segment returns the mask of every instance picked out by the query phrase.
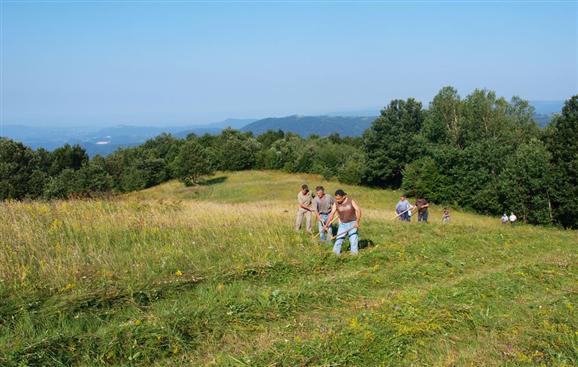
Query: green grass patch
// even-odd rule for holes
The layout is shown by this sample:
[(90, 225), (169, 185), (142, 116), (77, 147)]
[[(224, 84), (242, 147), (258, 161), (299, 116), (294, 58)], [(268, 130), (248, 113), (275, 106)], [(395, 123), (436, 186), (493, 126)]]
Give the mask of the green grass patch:
[(429, 225), (391, 221), (398, 192), (344, 186), (364, 209), (361, 238), (372, 243), (357, 255), (333, 256), (330, 247), (292, 229), (297, 191), (304, 181), (311, 186), (321, 183), (331, 190), (342, 186), (313, 175), (292, 175), (275, 172), (220, 173), (201, 186), (187, 187), (175, 182), (110, 200), (16, 203), (3, 203), (0, 212), (0, 296), (0, 366), (90, 365), (175, 366), (185, 365), (262, 366), (369, 366), (496, 365), (526, 366), (575, 365), (578, 361), (578, 319), (575, 308), (578, 304), (577, 232), (529, 226), (504, 226), (496, 219), (454, 210), (449, 226), (435, 219), (442, 214), (434, 205)]

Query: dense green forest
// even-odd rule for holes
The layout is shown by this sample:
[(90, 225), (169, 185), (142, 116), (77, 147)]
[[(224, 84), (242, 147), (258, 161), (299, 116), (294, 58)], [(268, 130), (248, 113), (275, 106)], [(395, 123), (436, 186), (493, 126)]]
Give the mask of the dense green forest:
[(11, 139), (0, 138), (0, 199), (43, 199), (91, 196), (109, 193), (139, 190), (176, 178), (188, 185), (197, 184), (201, 177), (217, 170), (232, 171), (251, 169), (268, 169), (322, 174), (326, 178), (335, 178), (344, 183), (401, 189), (410, 195), (422, 195), (433, 202), (458, 206), (489, 214), (500, 214), (505, 211), (513, 211), (526, 222), (536, 224), (553, 224), (578, 229), (578, 95), (569, 99), (561, 111), (546, 128), (541, 129), (533, 118), (533, 109), (527, 101), (515, 97), (508, 101), (491, 91), (476, 90), (463, 99), (453, 87), (444, 87), (435, 97), (427, 109), (414, 99), (392, 101), (361, 137), (341, 137), (335, 134), (324, 137), (313, 135), (306, 138), (280, 131), (269, 131), (258, 136), (230, 129), (223, 130), (220, 135), (188, 136), (181, 140), (165, 133), (137, 147), (120, 149), (106, 157), (96, 156), (90, 160), (84, 148), (66, 145), (51, 152), (41, 149), (33, 150)]

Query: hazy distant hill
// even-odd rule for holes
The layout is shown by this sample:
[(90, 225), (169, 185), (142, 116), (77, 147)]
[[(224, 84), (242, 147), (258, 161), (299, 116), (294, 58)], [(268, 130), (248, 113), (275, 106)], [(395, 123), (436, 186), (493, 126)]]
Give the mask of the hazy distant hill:
[(228, 119), (223, 121), (203, 125), (183, 126), (170, 126), (166, 127), (154, 126), (121, 125), (106, 127), (100, 127), (96, 126), (75, 128), (59, 126), (55, 127), (47, 126), (5, 125), (0, 130), (0, 135), (20, 142), (34, 149), (41, 148), (52, 150), (67, 144), (80, 144), (91, 157), (97, 154), (104, 155), (109, 154), (121, 147), (135, 146), (143, 143), (147, 140), (164, 133), (168, 133), (181, 138), (193, 133), (197, 135), (212, 134), (219, 134), (222, 129), (226, 127), (240, 128), (256, 119)]
[(293, 115), (285, 117), (262, 119), (249, 124), (240, 130), (250, 131), (257, 135), (261, 134), (269, 130), (280, 130), (295, 133), (304, 137), (314, 134), (322, 136), (330, 135), (332, 133), (338, 133), (343, 136), (360, 136), (372, 123), (375, 117), (316, 116), (308, 116)]
[(222, 129), (230, 127), (230, 128), (239, 129), (255, 121), (257, 119), (227, 119), (220, 122), (215, 123), (206, 125), (201, 125), (190, 128), (185, 130), (181, 129), (182, 130), (172, 135), (182, 138), (192, 133), (199, 136), (206, 134), (219, 134)]

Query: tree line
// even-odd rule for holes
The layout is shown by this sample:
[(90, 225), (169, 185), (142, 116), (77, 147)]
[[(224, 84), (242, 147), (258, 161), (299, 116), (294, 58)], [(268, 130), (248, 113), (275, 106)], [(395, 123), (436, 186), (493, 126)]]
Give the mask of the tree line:
[(444, 87), (434, 98), (427, 108), (413, 98), (392, 101), (361, 137), (344, 137), (334, 134), (324, 137), (313, 135), (306, 138), (281, 131), (269, 131), (259, 136), (227, 128), (218, 135), (190, 136), (180, 139), (163, 133), (137, 147), (123, 148), (105, 157), (95, 156), (90, 160), (83, 147), (67, 145), (50, 152), (41, 148), (34, 150), (10, 139), (0, 138), (0, 199), (44, 199), (91, 196), (114, 192), (127, 192), (147, 188), (172, 179), (179, 179), (187, 185), (196, 184), (204, 176), (217, 171), (232, 171), (252, 169), (267, 169), (320, 174), (328, 179), (335, 178), (344, 183), (399, 189), (412, 196), (423, 196), (436, 203), (463, 207), (487, 214), (501, 214), (505, 211), (513, 211), (526, 222), (536, 224), (554, 224), (578, 229), (578, 95), (567, 100), (561, 112), (542, 130), (534, 120), (534, 111), (527, 101), (516, 97), (508, 101), (491, 91), (476, 90), (463, 99), (453, 87)]

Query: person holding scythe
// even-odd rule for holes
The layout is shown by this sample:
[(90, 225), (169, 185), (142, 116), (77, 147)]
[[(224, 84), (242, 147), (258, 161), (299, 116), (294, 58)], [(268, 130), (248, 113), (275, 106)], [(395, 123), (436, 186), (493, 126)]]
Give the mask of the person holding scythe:
[[(331, 243), (331, 224), (328, 220), (330, 214), (335, 200), (328, 194), (326, 194), (323, 186), (316, 186), (316, 195), (313, 200), (312, 205), (314, 212), (317, 217), (318, 221), (318, 228), (321, 241)], [(330, 231), (325, 230), (325, 225), (328, 224), (328, 230)]]
[(406, 195), (402, 195), (400, 196), (400, 200), (396, 205), (396, 218), (399, 218), (399, 220), (404, 221), (410, 222), (411, 220), (411, 211), (413, 207), (409, 202), (407, 199)]
[(347, 235), (349, 238), (350, 246), (352, 254), (358, 254), (358, 229), (360, 226), (361, 214), (361, 210), (357, 203), (353, 199), (349, 198), (343, 190), (339, 189), (335, 193), (335, 202), (332, 207), (332, 210), (324, 227), (325, 231), (327, 231), (329, 226), (336, 214), (338, 215), (340, 223), (338, 229), (334, 246), (333, 251), (336, 255), (340, 255), (342, 243)]
[(308, 185), (304, 184), (301, 187), (301, 191), (297, 195), (298, 205), (297, 214), (296, 212), (295, 230), (299, 231), (301, 228), (303, 220), (305, 217), (306, 225), (306, 231), (311, 234), (312, 232), (312, 228), (311, 215), (313, 211), (311, 207), (312, 201), (312, 196), (309, 190)]
[(415, 207), (417, 207), (418, 215), (418, 222), (427, 223), (428, 221), (428, 212), (429, 204), (426, 199), (422, 197), (418, 197), (417, 201), (416, 199)]

